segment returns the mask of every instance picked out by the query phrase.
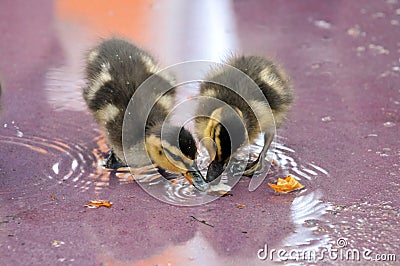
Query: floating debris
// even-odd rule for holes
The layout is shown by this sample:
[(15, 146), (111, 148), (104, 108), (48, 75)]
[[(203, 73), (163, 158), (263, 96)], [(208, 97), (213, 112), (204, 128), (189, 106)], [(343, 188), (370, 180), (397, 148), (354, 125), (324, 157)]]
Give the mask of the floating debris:
[(208, 223), (204, 220), (201, 220), (191, 215), (190, 217), (194, 220), (201, 223), (211, 227), (215, 227), (214, 226)]
[(386, 127), (394, 127), (396, 124), (392, 122), (388, 121), (389, 122), (385, 122), (383, 125)]
[(52, 244), (53, 247), (60, 247), (60, 246), (65, 244), (65, 242), (57, 240), (52, 240), (51, 244)]
[(353, 27), (352, 27), (347, 30), (347, 34), (353, 37), (358, 37), (363, 34), (362, 33), (362, 32), (359, 26), (357, 25)]
[(277, 184), (275, 184), (277, 185), (268, 183), (269, 186), (277, 192), (284, 193), (288, 193), (293, 191), (296, 190), (304, 188), (304, 186), (294, 178), (290, 175), (288, 175), (285, 179), (279, 178), (278, 177)]
[(330, 29), (331, 27), (331, 23), (328, 22), (324, 20), (316, 20), (318, 21), (314, 21), (314, 25), (320, 28), (325, 29)]
[(246, 207), (246, 204), (242, 204), (238, 203), (237, 205), (236, 203), (236, 207), (240, 209), (244, 209), (242, 208)]
[(321, 120), (321, 121), (326, 122), (332, 121), (332, 118), (329, 116), (324, 116), (326, 117), (322, 117)]
[(113, 203), (111, 201), (97, 200), (92, 200), (86, 205), (85, 206), (85, 207), (90, 208), (94, 208), (105, 207), (109, 208), (111, 207)]

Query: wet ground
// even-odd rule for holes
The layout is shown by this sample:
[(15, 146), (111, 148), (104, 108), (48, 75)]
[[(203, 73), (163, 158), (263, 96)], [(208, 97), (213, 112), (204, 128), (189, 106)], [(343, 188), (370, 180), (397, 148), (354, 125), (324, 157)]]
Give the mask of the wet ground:
[[(386, 260), (372, 263), (399, 264), (400, 174), (400, 4), (397, 0), (377, 1), (297, 1), (196, 1), (95, 1), (19, 1), (3, 0), (0, 4), (0, 79), (3, 85), (2, 110), (0, 121), (0, 265), (269, 265), (279, 257), (271, 249), (314, 251), (326, 256), (319, 264), (366, 264), (368, 258)], [(82, 69), (84, 52), (101, 38), (112, 34), (122, 35), (152, 51), (164, 66), (188, 60), (203, 59), (218, 61), (230, 52), (264, 55), (273, 58), (282, 64), (292, 78), (296, 92), (296, 101), (285, 126), (279, 130), (273, 154), (283, 170), (269, 173), (262, 185), (254, 192), (248, 192), (249, 179), (242, 179), (228, 195), (207, 204), (194, 207), (181, 207), (168, 204), (151, 197), (126, 173), (111, 172), (101, 169), (102, 160), (108, 148), (99, 128), (87, 111), (80, 94), (80, 88), (84, 85)], [(304, 190), (284, 195), (276, 194), (267, 184), (288, 173), (292, 174), (306, 186)], [(112, 200), (112, 208), (87, 209), (83, 206), (93, 199)], [(361, 257), (359, 263), (347, 254), (359, 251)], [(257, 252), (268, 245), (267, 259), (259, 260), (266, 252)], [(306, 261), (289, 261), (294, 264), (314, 264)], [(323, 251), (337, 249), (331, 256)]]

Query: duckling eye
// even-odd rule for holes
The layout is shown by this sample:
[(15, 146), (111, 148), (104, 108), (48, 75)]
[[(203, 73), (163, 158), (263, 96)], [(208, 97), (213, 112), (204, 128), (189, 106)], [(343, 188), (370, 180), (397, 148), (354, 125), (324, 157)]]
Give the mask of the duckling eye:
[(162, 154), (162, 150), (159, 150), (158, 153), (161, 157)]

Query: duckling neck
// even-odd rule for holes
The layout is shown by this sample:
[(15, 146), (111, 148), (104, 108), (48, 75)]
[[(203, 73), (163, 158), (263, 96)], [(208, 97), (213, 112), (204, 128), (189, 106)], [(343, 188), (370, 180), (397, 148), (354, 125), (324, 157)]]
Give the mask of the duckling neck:
[(209, 134), (214, 140), (217, 147), (217, 158), (219, 162), (226, 162), (231, 156), (234, 153), (246, 142), (247, 138), (247, 134), (246, 127), (241, 111), (234, 107), (225, 106), (215, 110), (212, 114), (209, 126)]

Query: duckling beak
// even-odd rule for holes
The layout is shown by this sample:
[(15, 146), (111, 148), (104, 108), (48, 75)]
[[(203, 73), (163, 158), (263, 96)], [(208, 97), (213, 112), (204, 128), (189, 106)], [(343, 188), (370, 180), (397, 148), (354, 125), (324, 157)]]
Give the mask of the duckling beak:
[(224, 163), (219, 162), (214, 160), (214, 161), (211, 162), (208, 168), (206, 179), (208, 183), (213, 181), (221, 175), (225, 169), (225, 167)]
[(206, 182), (204, 178), (200, 172), (197, 168), (192, 169), (194, 170), (190, 170), (185, 173), (184, 176), (194, 187), (201, 191), (206, 191), (208, 187), (208, 183)]

